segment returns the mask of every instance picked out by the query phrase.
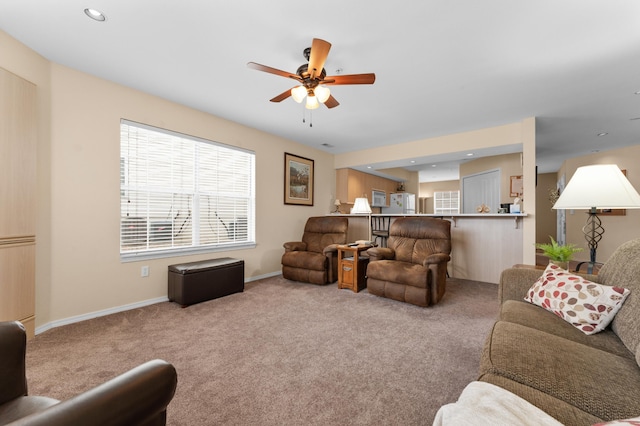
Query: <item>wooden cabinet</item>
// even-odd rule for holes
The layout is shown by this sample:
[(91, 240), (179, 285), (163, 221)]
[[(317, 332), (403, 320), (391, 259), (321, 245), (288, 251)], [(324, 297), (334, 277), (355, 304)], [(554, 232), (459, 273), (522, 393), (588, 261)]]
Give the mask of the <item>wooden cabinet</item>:
[(369, 258), (360, 254), (368, 249), (372, 246), (359, 245), (357, 246), (343, 245), (338, 245), (338, 289), (348, 288), (357, 293), (361, 290), (366, 287), (366, 269), (368, 264)]
[(377, 190), (384, 191), (387, 195), (387, 207), (389, 202), (389, 194), (397, 191), (398, 182), (393, 180), (370, 174), (347, 168), (336, 169), (336, 198), (343, 203), (348, 203), (353, 204), (356, 198), (366, 196), (371, 204), (372, 190)]
[(35, 223), (36, 205), (35, 201), (36, 187), (36, 87), (31, 83), (3, 69), (0, 69), (0, 267), (0, 321), (19, 320), (24, 324), (30, 337), (34, 335), (35, 327)]

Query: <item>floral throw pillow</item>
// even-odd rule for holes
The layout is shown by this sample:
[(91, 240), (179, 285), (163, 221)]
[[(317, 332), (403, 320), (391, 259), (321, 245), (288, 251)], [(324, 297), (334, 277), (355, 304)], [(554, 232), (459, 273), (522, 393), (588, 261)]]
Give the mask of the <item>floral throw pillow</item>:
[(605, 329), (619, 310), (630, 291), (624, 288), (601, 285), (587, 280), (577, 275), (571, 273), (553, 264), (549, 264), (542, 275), (529, 290), (524, 299), (529, 302), (552, 312), (588, 335), (594, 334)]

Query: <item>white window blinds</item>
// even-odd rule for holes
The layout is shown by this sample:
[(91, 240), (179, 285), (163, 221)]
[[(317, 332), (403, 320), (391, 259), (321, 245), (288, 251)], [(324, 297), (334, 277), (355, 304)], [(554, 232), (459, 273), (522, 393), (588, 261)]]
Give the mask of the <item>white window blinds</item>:
[(120, 251), (123, 258), (153, 254), (166, 255), (177, 252), (227, 249), (255, 244), (255, 154), (249, 151), (128, 121), (121, 120), (121, 210)]

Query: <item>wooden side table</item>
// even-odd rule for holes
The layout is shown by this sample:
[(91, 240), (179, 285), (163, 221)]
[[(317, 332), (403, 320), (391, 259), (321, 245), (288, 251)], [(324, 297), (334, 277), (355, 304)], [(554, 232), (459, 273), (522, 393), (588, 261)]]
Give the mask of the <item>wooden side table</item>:
[(366, 268), (369, 261), (369, 257), (361, 256), (360, 253), (372, 247), (368, 245), (359, 245), (355, 246), (345, 245), (338, 245), (338, 287), (341, 289), (346, 288), (350, 289), (356, 293), (366, 287)]

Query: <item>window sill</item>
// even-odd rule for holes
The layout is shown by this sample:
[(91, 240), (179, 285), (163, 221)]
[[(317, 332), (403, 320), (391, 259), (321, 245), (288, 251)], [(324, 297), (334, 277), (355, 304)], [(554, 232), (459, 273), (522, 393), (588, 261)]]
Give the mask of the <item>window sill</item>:
[(176, 249), (152, 251), (125, 253), (121, 253), (120, 256), (121, 263), (133, 262), (154, 259), (175, 257), (192, 255), (206, 253), (212, 253), (245, 249), (252, 249), (256, 247), (256, 242), (250, 242), (248, 243), (236, 244), (213, 247), (208, 247), (192, 248), (194, 247)]

